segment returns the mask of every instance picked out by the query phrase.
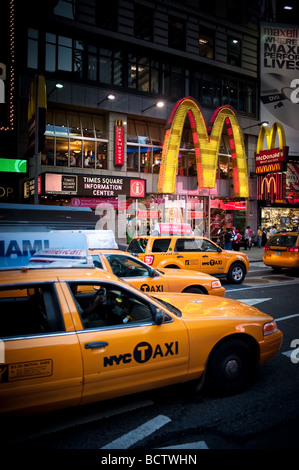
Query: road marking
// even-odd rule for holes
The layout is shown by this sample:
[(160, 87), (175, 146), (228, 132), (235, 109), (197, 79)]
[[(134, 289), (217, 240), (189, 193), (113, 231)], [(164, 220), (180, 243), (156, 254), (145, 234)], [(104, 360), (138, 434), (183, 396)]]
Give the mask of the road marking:
[(271, 298), (261, 298), (259, 299), (236, 299), (239, 301), (247, 304), (252, 306), (263, 302), (265, 302), (273, 299)]
[(292, 356), (291, 355), (294, 351), (295, 350), (292, 350), (284, 352), (282, 354), (288, 357)]
[[(226, 289), (226, 294), (230, 292), (230, 293), (234, 292), (234, 293), (245, 290), (260, 289), (277, 287), (279, 284), (280, 283), (277, 283), (273, 284), (264, 284), (256, 286), (238, 287), (236, 286), (235, 288), (231, 289)], [(278, 287), (283, 287), (287, 285), (293, 285), (298, 284), (299, 281), (286, 281), (288, 282), (284, 282)], [(250, 282), (249, 280), (248, 278), (248, 282)]]
[(299, 313), (295, 314), (294, 314), (278, 318), (275, 318), (275, 320), (276, 322), (289, 319), (291, 318), (298, 317), (299, 315)]
[(172, 420), (166, 416), (162, 415), (158, 415), (158, 416), (148, 421), (142, 425), (135, 429), (125, 434), (121, 437), (109, 443), (100, 449), (129, 449), (132, 445), (150, 435), (163, 426)]
[(196, 442), (193, 442), (180, 445), (179, 445), (164, 447), (158, 448), (161, 449), (209, 449), (205, 442), (206, 441), (200, 441)]

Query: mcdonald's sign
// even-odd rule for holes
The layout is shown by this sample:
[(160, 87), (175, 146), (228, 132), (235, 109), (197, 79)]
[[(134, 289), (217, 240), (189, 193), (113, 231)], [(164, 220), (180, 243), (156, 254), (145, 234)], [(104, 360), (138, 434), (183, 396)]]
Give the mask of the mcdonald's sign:
[[(275, 122), (270, 130), (266, 126), (262, 126), (259, 133), (257, 144), (257, 150), (255, 154), (256, 170), (257, 174), (278, 171), (286, 171), (287, 160), (288, 156), (288, 148), (286, 145), (286, 141), (284, 129), (282, 125), (276, 122)], [(265, 136), (266, 140), (267, 150), (263, 150)], [(279, 148), (275, 147), (275, 142), (278, 135), (278, 142)]]
[(165, 135), (158, 184), (158, 193), (175, 193), (175, 188), (177, 164), (182, 132), (187, 115), (190, 122), (195, 152), (198, 183), (199, 188), (214, 188), (216, 181), (216, 173), (218, 161), (219, 148), (224, 125), (225, 123), (228, 133), (231, 152), (231, 158), (233, 174), (233, 180), (235, 196), (240, 197), (248, 197), (249, 192), (248, 187), (248, 179), (247, 166), (243, 134), (235, 112), (230, 105), (220, 107), (214, 112), (209, 127), (207, 128), (203, 115), (196, 100), (191, 97), (185, 97), (177, 102), (173, 109), (167, 124), (167, 129)]
[(276, 173), (274, 174), (270, 174), (259, 176), (257, 178), (257, 200), (285, 200), (286, 196), (286, 173)]

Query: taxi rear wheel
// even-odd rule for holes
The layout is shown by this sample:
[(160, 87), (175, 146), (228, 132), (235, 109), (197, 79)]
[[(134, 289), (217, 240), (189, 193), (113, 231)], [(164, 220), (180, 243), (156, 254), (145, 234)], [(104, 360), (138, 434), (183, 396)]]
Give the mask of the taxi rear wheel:
[(239, 263), (235, 263), (230, 266), (227, 278), (229, 282), (237, 284), (242, 283), (245, 277), (246, 272), (245, 267), (243, 264)]
[(248, 385), (253, 374), (255, 362), (251, 349), (246, 342), (238, 339), (232, 339), (226, 341), (215, 348), (209, 359), (207, 373), (207, 385), (215, 393), (226, 396), (235, 394), (241, 392)]

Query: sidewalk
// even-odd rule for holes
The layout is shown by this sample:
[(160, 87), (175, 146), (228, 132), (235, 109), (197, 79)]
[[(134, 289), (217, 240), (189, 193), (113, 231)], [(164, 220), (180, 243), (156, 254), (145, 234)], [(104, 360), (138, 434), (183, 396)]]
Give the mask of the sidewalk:
[(240, 247), (240, 252), (245, 253), (248, 257), (250, 263), (253, 262), (261, 262), (264, 254), (264, 249), (263, 247), (259, 248), (256, 246), (255, 246), (250, 249), (250, 250), (248, 249), (244, 251), (243, 246), (241, 249)]

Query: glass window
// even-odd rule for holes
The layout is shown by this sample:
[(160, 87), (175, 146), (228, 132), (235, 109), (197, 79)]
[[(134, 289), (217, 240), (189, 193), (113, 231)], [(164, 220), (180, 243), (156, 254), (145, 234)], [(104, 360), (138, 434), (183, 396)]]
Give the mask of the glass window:
[(186, 24), (184, 20), (180, 18), (171, 16), (169, 17), (168, 28), (168, 45), (173, 48), (184, 51), (186, 50)]
[(123, 62), (123, 53), (120, 51), (116, 51), (114, 52), (113, 71), (113, 83), (114, 85), (123, 86), (123, 69), (124, 71)]
[(131, 256), (110, 254), (105, 256), (109, 263), (113, 273), (114, 274), (119, 277), (127, 278), (134, 277), (140, 277), (149, 276), (149, 268), (140, 262), (141, 261), (136, 260)]
[(133, 171), (138, 172), (139, 170), (138, 164), (139, 158), (139, 147), (137, 146), (127, 145), (127, 171)]
[(94, 138), (95, 137), (93, 121), (92, 116), (87, 114), (81, 114), (81, 119), (83, 136), (88, 137)]
[(99, 78), (100, 82), (105, 83), (111, 84), (112, 82), (112, 51), (108, 49), (105, 49), (101, 48), (100, 51), (100, 64), (99, 62), (100, 68), (100, 74)]
[(118, 0), (102, 0), (95, 2), (96, 10), (96, 14), (95, 18), (96, 20), (96, 24), (101, 28), (112, 31), (117, 31), (118, 19)]
[(54, 164), (54, 137), (49, 137), (47, 136), (45, 140), (45, 147), (41, 154), (41, 164), (44, 165), (48, 165), (53, 166)]
[(106, 138), (107, 137), (106, 133), (104, 117), (102, 116), (96, 115), (98, 116), (93, 116), (95, 129), (96, 137), (102, 139)]
[(56, 71), (56, 35), (48, 33), (46, 33), (46, 38), (45, 65), (46, 71), (52, 72)]
[(67, 72), (72, 72), (72, 39), (66, 37), (60, 36), (58, 36), (58, 70), (69, 71)]
[(88, 79), (90, 80), (97, 81), (98, 79), (98, 64), (97, 47), (95, 46), (88, 46)]
[(140, 167), (140, 171), (146, 173), (151, 173), (152, 171), (152, 148), (148, 147), (145, 147), (141, 146), (140, 149), (140, 160), (141, 158)]
[(75, 19), (75, 11), (76, 1), (72, 0), (58, 0), (54, 9), (54, 14), (67, 18), (71, 19)]
[(0, 337), (7, 337), (37, 335), (45, 334), (52, 332), (65, 331), (65, 326), (58, 305), (56, 296), (51, 285), (26, 285), (22, 284), (21, 286), (15, 286), (11, 289), (7, 288), (1, 289), (0, 302)]
[(153, 9), (137, 3), (134, 6), (134, 34), (137, 38), (150, 41), (153, 41), (154, 27), (154, 11)]
[(215, 34), (212, 30), (201, 27), (200, 26), (199, 47), (199, 55), (206, 58), (210, 59), (214, 59), (214, 38)]
[(105, 142), (97, 142), (96, 163), (96, 168), (103, 169), (107, 169), (107, 143)]
[(167, 239), (159, 238), (154, 241), (152, 251), (155, 252), (167, 252), (170, 244), (171, 242), (171, 238), (165, 238)]
[(74, 43), (73, 62), (73, 70), (76, 74), (77, 72), (78, 77), (82, 78), (83, 72), (83, 60), (84, 46), (82, 42), (83, 41), (79, 41), (75, 40)]
[(67, 116), (68, 118), (68, 127), (70, 135), (79, 136), (83, 135), (82, 134), (81, 130), (81, 126), (80, 122), (79, 113), (75, 112), (68, 112)]
[(84, 168), (95, 168), (95, 142), (93, 141), (83, 141), (83, 158), (84, 160), (83, 165), (84, 163)]
[(104, 283), (96, 285), (94, 284), (85, 284), (71, 283), (70, 288), (76, 307), (81, 318), (82, 325), (84, 329), (110, 327), (123, 325), (123, 327), (134, 322), (152, 322), (153, 320), (150, 304), (136, 294), (135, 296), (131, 290), (127, 291), (117, 285)]
[(227, 62), (228, 64), (240, 67), (241, 65), (241, 40), (237, 38), (232, 37), (228, 37), (227, 40)]
[(70, 139), (70, 166), (73, 167), (82, 167), (82, 141), (80, 140), (76, 140)]
[(68, 166), (68, 157), (69, 151), (68, 147), (69, 141), (68, 139), (58, 138), (56, 138), (56, 165), (59, 166)]
[(28, 31), (28, 48), (27, 63), (27, 67), (37, 69), (38, 67), (38, 31), (34, 29), (29, 28)]

